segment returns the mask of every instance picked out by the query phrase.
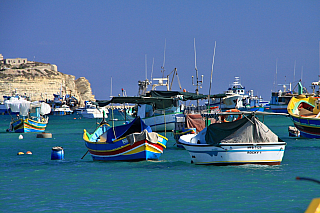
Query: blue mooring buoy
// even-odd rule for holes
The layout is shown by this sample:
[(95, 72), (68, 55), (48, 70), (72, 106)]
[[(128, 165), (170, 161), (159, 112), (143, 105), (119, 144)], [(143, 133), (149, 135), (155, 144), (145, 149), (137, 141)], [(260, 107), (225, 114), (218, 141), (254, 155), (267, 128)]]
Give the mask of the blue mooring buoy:
[(63, 147), (57, 146), (56, 147), (52, 147), (51, 158), (51, 160), (63, 160), (64, 158), (64, 152)]

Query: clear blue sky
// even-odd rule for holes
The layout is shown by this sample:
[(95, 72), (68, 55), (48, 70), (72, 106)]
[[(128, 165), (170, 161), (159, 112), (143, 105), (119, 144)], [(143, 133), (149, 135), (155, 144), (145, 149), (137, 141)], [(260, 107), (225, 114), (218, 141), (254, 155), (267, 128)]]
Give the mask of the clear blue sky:
[[(277, 84), (294, 82), (294, 65), (296, 60), (295, 80), (302, 78), (303, 85), (310, 91), (311, 82), (318, 81), (319, 69), (320, 13), (320, 0), (284, 1), (265, 0), (239, 1), (212, 0), (208, 1), (136, 0), (125, 1), (121, 0), (69, 1), (53, 0), (31, 1), (0, 0), (0, 52), (6, 58), (26, 57), (31, 60), (48, 63), (56, 64), (60, 72), (73, 75), (77, 78), (82, 77), (88, 78), (97, 100), (110, 99), (111, 75), (113, 80), (113, 95), (121, 94), (121, 88), (125, 89), (128, 95), (135, 96), (138, 92), (138, 80), (145, 80), (145, 55), (147, 55), (148, 78), (150, 79), (153, 57), (154, 67), (153, 77), (162, 77), (161, 68), (164, 58), (164, 45), (166, 39), (165, 76), (176, 67), (182, 87), (191, 92), (196, 88), (192, 84), (191, 76), (195, 74), (193, 38), (196, 39), (197, 66), (200, 75), (204, 75), (203, 87), (200, 92), (208, 95), (214, 43), (217, 42), (214, 70), (211, 94), (222, 93), (233, 81), (235, 76), (241, 77), (241, 82), (248, 90), (253, 89), (255, 94), (269, 100), (274, 86), (276, 74), (276, 63), (278, 59), (277, 74)], [(178, 89), (177, 79), (174, 79), (174, 89)]]

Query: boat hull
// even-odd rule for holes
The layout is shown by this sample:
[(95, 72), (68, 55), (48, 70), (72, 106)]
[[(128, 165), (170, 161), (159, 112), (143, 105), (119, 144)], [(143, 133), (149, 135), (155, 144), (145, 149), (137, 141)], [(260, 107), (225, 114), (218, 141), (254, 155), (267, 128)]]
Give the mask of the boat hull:
[(175, 127), (176, 117), (177, 114), (172, 113), (174, 114), (159, 115), (151, 117), (143, 118), (144, 123), (149, 126), (151, 127), (152, 131), (161, 132), (174, 130)]
[(26, 119), (20, 119), (13, 121), (11, 125), (12, 125), (12, 130), (17, 133), (37, 132), (44, 132), (47, 125), (47, 121), (45, 122), (39, 122), (28, 118)]
[(311, 138), (320, 138), (320, 121), (319, 119), (317, 120), (306, 119), (294, 117), (291, 116), (291, 118), (295, 126), (300, 132), (300, 137)]
[(285, 104), (279, 105), (281, 104), (276, 105), (270, 104), (270, 108), (272, 112), (277, 113), (288, 113), (287, 106), (289, 105)]
[(126, 138), (111, 144), (98, 142), (94, 143), (95, 142), (87, 142), (85, 143), (94, 161), (131, 161), (154, 160), (159, 160), (164, 148), (166, 147), (167, 139), (163, 137), (159, 136), (158, 139), (158, 143), (152, 143), (145, 139), (134, 143), (131, 146)]
[(182, 143), (184, 147), (189, 153), (193, 163), (201, 165), (236, 165), (251, 164), (274, 165), (280, 165), (282, 161), (284, 153), (286, 142), (279, 142), (277, 143), (257, 143), (253, 144), (251, 143), (243, 144), (229, 144), (218, 146), (207, 145), (186, 143)]
[(309, 110), (309, 114), (304, 115), (304, 113), (300, 114), (300, 109), (304, 110), (304, 106), (310, 109), (315, 107), (317, 100), (317, 98), (311, 97), (306, 98), (300, 97), (293, 97), (290, 101), (287, 109), (291, 119), (294, 125), (300, 132), (300, 137), (311, 138), (320, 138), (320, 119), (316, 114)]

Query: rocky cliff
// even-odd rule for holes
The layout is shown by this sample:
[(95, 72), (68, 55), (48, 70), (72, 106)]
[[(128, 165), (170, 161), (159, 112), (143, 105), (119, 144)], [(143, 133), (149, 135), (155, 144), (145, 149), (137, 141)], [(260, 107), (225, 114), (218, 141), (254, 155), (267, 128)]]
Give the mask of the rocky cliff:
[(61, 73), (62, 72), (57, 71), (57, 66), (49, 64), (45, 64), (37, 62), (33, 62), (32, 64), (24, 64), (18, 67), (6, 67), (4, 66), (0, 67), (0, 101), (4, 95), (11, 95), (14, 93), (30, 97), (31, 101), (44, 100), (53, 100), (54, 97), (53, 94), (59, 94), (61, 89), (63, 95), (69, 94), (77, 99), (82, 106), (85, 101), (96, 101), (92, 93), (91, 86), (88, 80), (83, 77), (78, 78), (80, 79), (75, 79), (75, 76)]

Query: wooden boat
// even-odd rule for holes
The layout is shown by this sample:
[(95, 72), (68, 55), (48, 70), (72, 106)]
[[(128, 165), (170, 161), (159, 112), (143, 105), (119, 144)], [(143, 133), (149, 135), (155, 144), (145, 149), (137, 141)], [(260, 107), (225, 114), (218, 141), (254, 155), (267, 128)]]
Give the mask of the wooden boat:
[[(257, 112), (234, 112), (231, 114), (236, 114), (241, 115), (241, 118), (231, 122), (224, 122), (211, 124), (196, 135), (184, 135), (180, 137), (179, 141), (189, 153), (193, 163), (198, 164), (227, 165), (255, 164), (274, 165), (279, 165), (282, 161), (286, 144), (255, 116)], [(232, 113), (224, 112), (224, 113), (219, 114), (225, 116)], [(215, 116), (218, 114), (207, 114), (203, 116)]]
[(287, 109), (291, 119), (293, 122), (296, 128), (300, 131), (300, 135), (301, 137), (310, 138), (320, 138), (320, 112), (319, 108), (320, 106), (320, 102), (319, 97), (312, 97), (314, 96), (307, 97), (304, 95), (299, 95), (296, 97), (292, 97), (288, 105)]
[(168, 139), (152, 131), (150, 127), (143, 122), (140, 117), (136, 117), (131, 123), (111, 128), (106, 122), (102, 122), (92, 135), (85, 130), (84, 131), (83, 137), (86, 146), (94, 161), (130, 161), (153, 160), (158, 160), (166, 147)]
[(51, 110), (51, 109), (50, 105), (43, 102), (37, 102), (23, 101), (19, 102), (16, 101), (12, 102), (6, 102), (6, 105), (8, 109), (10, 108), (12, 112), (16, 112), (17, 113), (10, 123), (9, 129), (6, 130), (9, 132), (23, 133), (32, 132), (44, 132), (48, 122), (48, 117), (45, 115), (50, 114)]

